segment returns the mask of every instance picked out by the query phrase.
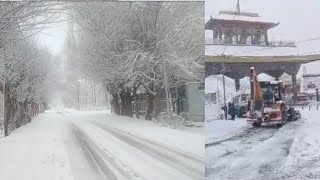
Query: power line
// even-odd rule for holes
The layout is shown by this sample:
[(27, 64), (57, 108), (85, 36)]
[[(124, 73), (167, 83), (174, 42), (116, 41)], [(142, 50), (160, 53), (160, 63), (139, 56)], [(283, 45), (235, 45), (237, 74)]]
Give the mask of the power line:
[(307, 42), (315, 40), (320, 39), (320, 37), (315, 37), (317, 38), (312, 38), (300, 41), (296, 41), (295, 44), (306, 42)]

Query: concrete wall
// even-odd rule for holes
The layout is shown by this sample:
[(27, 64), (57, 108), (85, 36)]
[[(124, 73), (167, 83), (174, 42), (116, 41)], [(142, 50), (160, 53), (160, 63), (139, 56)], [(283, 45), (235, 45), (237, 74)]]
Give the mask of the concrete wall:
[[(185, 85), (186, 91), (186, 99), (182, 99), (183, 103), (183, 111), (181, 112), (181, 116), (187, 120), (192, 121), (204, 121), (205, 117), (204, 116), (204, 97), (205, 93), (204, 90), (198, 90), (198, 83), (189, 83)], [(140, 100), (139, 104), (140, 106), (140, 112), (144, 113), (146, 108), (146, 100), (144, 99), (145, 100)], [(166, 102), (163, 97), (160, 102), (160, 107), (162, 112), (166, 112)], [(146, 97), (146, 94), (141, 95)]]
[(187, 84), (186, 85), (187, 92), (187, 97), (189, 104), (189, 117), (188, 119), (192, 121), (204, 121), (204, 110), (205, 108), (204, 103), (204, 99), (205, 91), (203, 90), (198, 90), (198, 83), (189, 83)]

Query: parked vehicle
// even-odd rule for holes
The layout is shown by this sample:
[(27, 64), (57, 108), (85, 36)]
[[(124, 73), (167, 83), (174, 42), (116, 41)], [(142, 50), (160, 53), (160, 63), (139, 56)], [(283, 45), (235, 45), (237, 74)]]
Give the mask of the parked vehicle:
[(248, 102), (250, 98), (250, 94), (246, 93), (242, 93), (238, 95), (233, 98), (233, 102), (237, 111), (237, 117), (245, 117), (247, 112), (247, 110)]

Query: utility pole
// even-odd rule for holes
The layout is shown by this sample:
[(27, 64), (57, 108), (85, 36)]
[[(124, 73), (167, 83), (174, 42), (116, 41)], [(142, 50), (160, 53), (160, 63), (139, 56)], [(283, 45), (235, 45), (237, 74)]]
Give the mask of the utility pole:
[(223, 81), (223, 91), (224, 105), (224, 120), (227, 120), (227, 112), (226, 99), (225, 84), (225, 66), (223, 62), (222, 66), (223, 66), (221, 73), (222, 71)]

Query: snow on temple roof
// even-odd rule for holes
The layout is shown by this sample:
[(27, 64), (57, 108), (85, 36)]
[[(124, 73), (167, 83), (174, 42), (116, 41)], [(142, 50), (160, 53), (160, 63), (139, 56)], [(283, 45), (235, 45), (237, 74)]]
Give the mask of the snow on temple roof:
[(254, 56), (252, 57), (259, 56), (288, 56), (309, 55), (313, 55), (320, 54), (320, 39), (316, 40), (302, 43), (297, 43), (295, 47), (262, 46), (236, 45), (209, 45), (211, 44), (205, 45), (205, 55), (208, 56), (220, 56), (223, 54), (229, 56)]
[(212, 18), (213, 19), (223, 20), (238, 21), (256, 22), (263, 23), (268, 23), (277, 24), (279, 23), (270, 19), (266, 19), (260, 16), (256, 13), (252, 13), (242, 12), (239, 14), (235, 13), (237, 12), (229, 11), (220, 11), (220, 13)]

